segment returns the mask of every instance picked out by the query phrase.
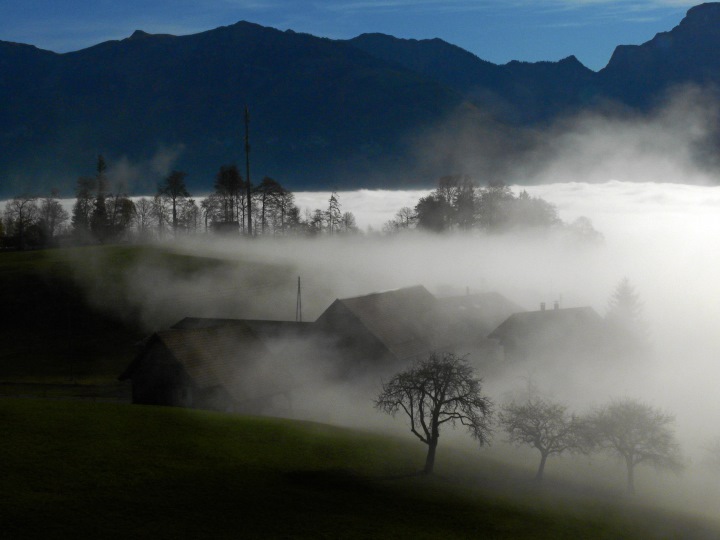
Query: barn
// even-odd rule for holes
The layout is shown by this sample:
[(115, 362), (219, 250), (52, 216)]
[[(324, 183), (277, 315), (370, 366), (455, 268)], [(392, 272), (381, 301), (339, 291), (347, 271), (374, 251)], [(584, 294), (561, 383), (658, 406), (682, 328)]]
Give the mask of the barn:
[(268, 404), (289, 393), (291, 389), (290, 381), (283, 380), (282, 373), (274, 373), (270, 366), (276, 365), (276, 360), (268, 348), (249, 326), (238, 321), (233, 324), (195, 328), (177, 328), (155, 333), (144, 342), (135, 358), (119, 378), (132, 381), (132, 402), (138, 404), (163, 405), (249, 413), (261, 413)]
[(314, 323), (318, 331), (330, 339), (339, 359), (351, 373), (358, 374), (371, 372), (382, 373), (395, 370), (400, 366), (423, 357), (433, 350), (441, 350), (447, 347), (437, 326), (438, 307), (437, 300), (424, 286), (415, 286), (366, 295), (335, 300)]

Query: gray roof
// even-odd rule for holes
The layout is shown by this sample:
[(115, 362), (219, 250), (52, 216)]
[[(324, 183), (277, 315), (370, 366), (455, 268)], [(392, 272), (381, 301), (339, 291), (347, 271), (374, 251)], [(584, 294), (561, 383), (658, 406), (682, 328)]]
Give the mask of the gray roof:
[(423, 355), (432, 350), (434, 343), (434, 322), (436, 314), (437, 302), (436, 298), (422, 286), (415, 286), (395, 290), (336, 300), (321, 316), (317, 321), (321, 327), (326, 326), (341, 331), (335, 319), (344, 319), (342, 312), (349, 313), (390, 351), (398, 359), (408, 359)]
[(578, 307), (576, 308), (552, 309), (518, 313), (513, 314), (488, 335), (489, 338), (497, 339), (502, 342), (513, 339), (531, 339), (538, 336), (561, 337), (571, 334), (597, 332), (603, 327), (603, 319), (590, 307)]
[(209, 327), (174, 329), (158, 332), (152, 336), (134, 362), (128, 368), (121, 378), (132, 378), (132, 374), (138, 362), (142, 362), (145, 352), (158, 344), (162, 344), (182, 367), (196, 386), (201, 389), (224, 387), (232, 397), (239, 401), (247, 400), (288, 390), (291, 384), (283, 372), (278, 372), (275, 359), (262, 341), (248, 325), (236, 320), (235, 324)]

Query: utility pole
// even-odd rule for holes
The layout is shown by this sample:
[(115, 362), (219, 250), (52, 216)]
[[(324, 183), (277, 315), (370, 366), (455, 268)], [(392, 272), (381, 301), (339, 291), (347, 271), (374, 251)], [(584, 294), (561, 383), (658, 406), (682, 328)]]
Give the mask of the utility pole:
[(297, 297), (296, 304), (296, 322), (302, 322), (302, 310), (301, 287), (301, 279), (298, 275)]
[(244, 117), (245, 125), (245, 143), (246, 165), (246, 178), (247, 214), (247, 228), (249, 237), (253, 235), (252, 226), (252, 205), (251, 190), (250, 167), (250, 153), (249, 130), (249, 111), (246, 104)]

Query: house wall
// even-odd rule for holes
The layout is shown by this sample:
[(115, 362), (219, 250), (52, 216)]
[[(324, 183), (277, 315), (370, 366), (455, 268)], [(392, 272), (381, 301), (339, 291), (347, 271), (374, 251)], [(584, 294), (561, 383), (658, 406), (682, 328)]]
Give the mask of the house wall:
[(157, 342), (146, 348), (132, 375), (132, 402), (138, 404), (192, 407), (196, 391), (182, 367), (162, 344)]

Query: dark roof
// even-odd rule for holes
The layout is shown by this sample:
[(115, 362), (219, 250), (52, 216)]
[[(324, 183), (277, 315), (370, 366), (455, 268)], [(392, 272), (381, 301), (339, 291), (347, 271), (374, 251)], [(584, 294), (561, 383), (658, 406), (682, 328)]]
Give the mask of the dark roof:
[(289, 388), (289, 381), (283, 381), (283, 373), (273, 373), (273, 357), (262, 341), (249, 326), (237, 320), (234, 324), (210, 327), (172, 329), (155, 333), (120, 379), (132, 378), (132, 374), (139, 362), (142, 362), (146, 352), (157, 344), (161, 344), (183, 368), (195, 385), (201, 389), (224, 387), (233, 398), (241, 401), (279, 392)]
[(518, 313), (514, 313), (487, 336), (490, 338), (505, 341), (509, 339), (528, 339), (539, 335), (560, 337), (565, 335), (580, 332), (597, 331), (603, 326), (603, 319), (590, 307), (579, 307), (575, 308), (553, 309)]
[(208, 328), (237, 325), (244, 325), (250, 328), (260, 337), (268, 336), (272, 337), (282, 334), (300, 334), (307, 333), (312, 331), (312, 323), (308, 322), (244, 319), (205, 318), (187, 317), (170, 327), (174, 329), (189, 329)]
[(433, 348), (434, 338), (434, 318), (437, 306), (437, 299), (422, 286), (410, 287), (356, 297), (336, 300), (321, 316), (317, 321), (320, 326), (328, 325), (332, 326), (332, 319), (341, 311), (346, 310), (391, 352), (398, 359), (412, 358), (425, 354)]

